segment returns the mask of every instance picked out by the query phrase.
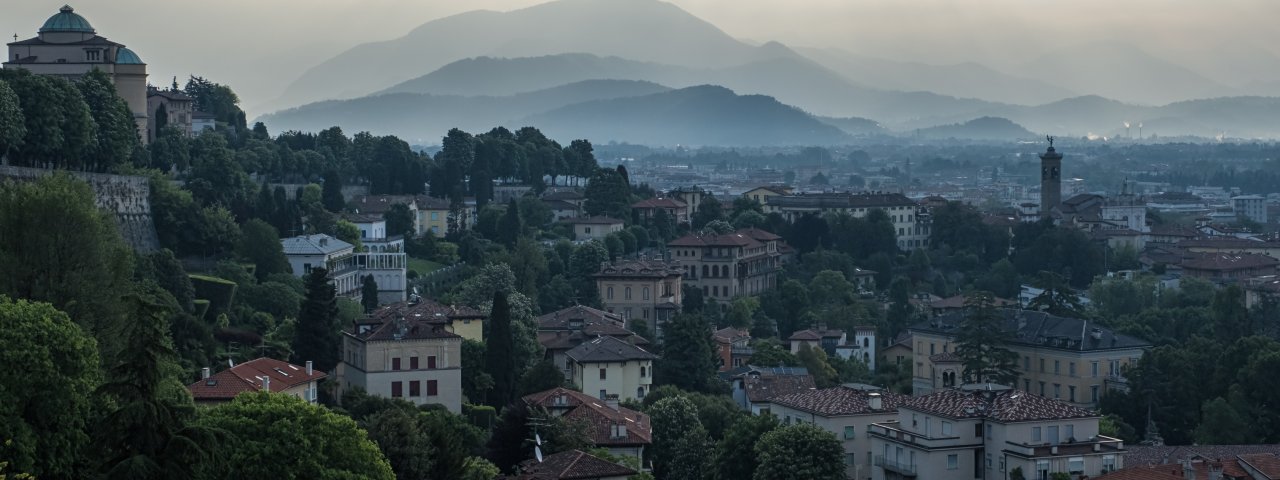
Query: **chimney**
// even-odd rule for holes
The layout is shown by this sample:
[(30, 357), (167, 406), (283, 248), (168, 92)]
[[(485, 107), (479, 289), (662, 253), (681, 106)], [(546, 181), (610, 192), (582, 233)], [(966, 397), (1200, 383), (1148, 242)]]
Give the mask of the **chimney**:
[(203, 367), (201, 373), (201, 378), (202, 380), (207, 379), (211, 376), (211, 371), (209, 367)]
[(262, 390), (266, 392), (270, 392), (270, 377), (267, 375), (260, 377), (262, 380)]
[(1208, 480), (1223, 480), (1223, 467), (1222, 463), (1218, 461), (1214, 461), (1209, 464), (1208, 471)]
[(872, 393), (868, 394), (868, 403), (871, 410), (879, 411), (883, 408), (882, 399), (882, 395), (876, 391)]
[(313, 375), (313, 361), (309, 360), (305, 362), (306, 370), (306, 374), (309, 376)]
[(605, 402), (608, 407), (616, 411), (619, 410), (619, 396), (616, 394), (607, 394), (605, 397)]
[(1191, 458), (1185, 458), (1181, 461), (1183, 472), (1184, 480), (1196, 480), (1196, 473), (1193, 466)]

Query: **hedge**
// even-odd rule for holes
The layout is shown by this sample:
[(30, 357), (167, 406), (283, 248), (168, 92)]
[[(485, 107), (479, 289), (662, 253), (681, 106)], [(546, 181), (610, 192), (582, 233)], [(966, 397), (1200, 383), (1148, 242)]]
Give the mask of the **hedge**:
[(196, 298), (207, 300), (209, 305), (205, 318), (218, 318), (218, 316), (229, 312), (237, 286), (235, 282), (216, 277), (192, 274), (190, 277)]

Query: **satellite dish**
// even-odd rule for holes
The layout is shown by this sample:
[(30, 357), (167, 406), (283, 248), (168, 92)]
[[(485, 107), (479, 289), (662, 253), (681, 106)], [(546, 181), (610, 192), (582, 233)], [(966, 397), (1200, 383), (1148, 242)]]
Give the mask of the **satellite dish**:
[(535, 447), (535, 456), (538, 462), (542, 463), (544, 459), (543, 455), (540, 449), (540, 447)]

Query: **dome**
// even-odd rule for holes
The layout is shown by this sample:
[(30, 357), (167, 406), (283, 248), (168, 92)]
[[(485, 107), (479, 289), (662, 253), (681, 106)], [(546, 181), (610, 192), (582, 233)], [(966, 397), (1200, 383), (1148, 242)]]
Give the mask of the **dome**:
[(74, 9), (68, 5), (64, 5), (58, 13), (49, 18), (39, 30), (40, 33), (53, 32), (95, 33), (95, 30), (86, 19), (79, 15), (74, 13)]
[(144, 64), (138, 55), (128, 48), (121, 47), (117, 51), (115, 64)]

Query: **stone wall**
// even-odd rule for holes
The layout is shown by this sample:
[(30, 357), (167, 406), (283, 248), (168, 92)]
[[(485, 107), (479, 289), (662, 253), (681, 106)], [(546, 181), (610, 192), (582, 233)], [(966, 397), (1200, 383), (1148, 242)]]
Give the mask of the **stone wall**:
[[(158, 239), (152, 220), (149, 201), (150, 190), (148, 177), (66, 171), (70, 174), (87, 182), (95, 193), (95, 202), (98, 207), (114, 214), (124, 240), (137, 251), (148, 252), (158, 249)], [(51, 174), (53, 170), (0, 165), (0, 177), (23, 179), (32, 179)]]

